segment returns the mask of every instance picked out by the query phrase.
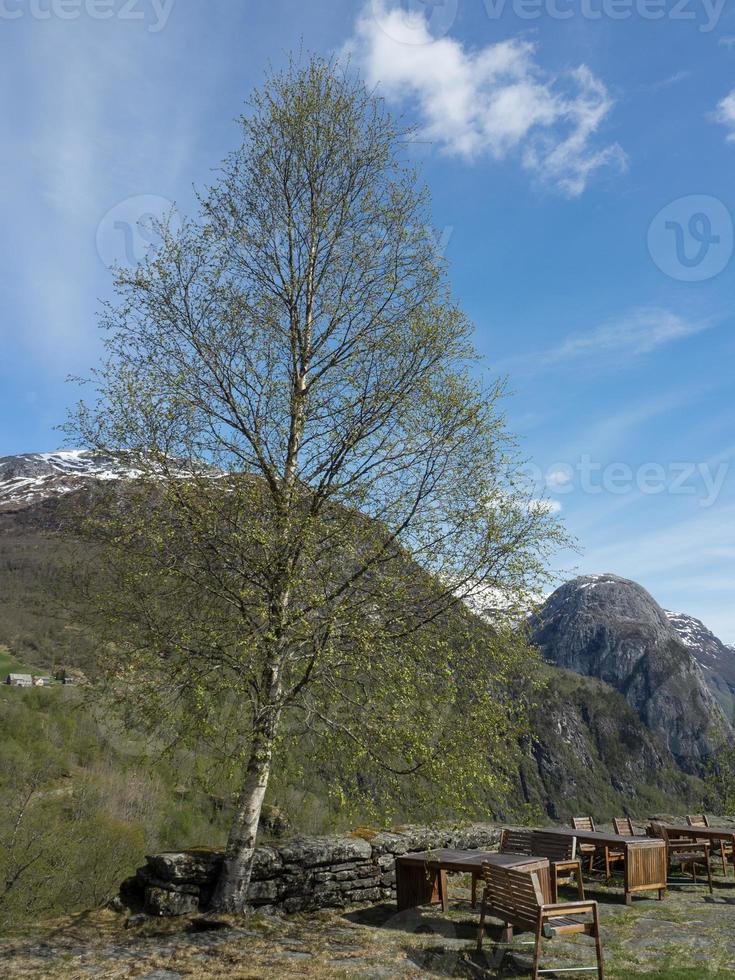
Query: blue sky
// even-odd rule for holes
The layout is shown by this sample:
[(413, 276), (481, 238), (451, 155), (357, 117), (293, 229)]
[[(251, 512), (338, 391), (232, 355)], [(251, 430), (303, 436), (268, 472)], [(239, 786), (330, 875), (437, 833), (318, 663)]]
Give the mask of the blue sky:
[(0, 0), (0, 155), (2, 222), (0, 229), (0, 455), (56, 448), (61, 438), (53, 430), (76, 393), (64, 378), (87, 371), (99, 354), (95, 323), (99, 301), (110, 294), (109, 263), (138, 255), (147, 245), (146, 216), (174, 203), (183, 214), (193, 209), (193, 185), (202, 186), (238, 136), (233, 120), (269, 63), (278, 66), (292, 49), (351, 53), (353, 62), (390, 102), (421, 128), (411, 150), (432, 190), (439, 243), (445, 248), (456, 293), (476, 325), (476, 340), (491, 373), (509, 375), (508, 417), (539, 483), (581, 544), (581, 555), (559, 555), (559, 568), (616, 573), (639, 580), (663, 605), (699, 616), (729, 642), (735, 643), (735, 440), (732, 222), (735, 208), (735, 5), (713, 0), (407, 0), (396, 2), (198, 0)]

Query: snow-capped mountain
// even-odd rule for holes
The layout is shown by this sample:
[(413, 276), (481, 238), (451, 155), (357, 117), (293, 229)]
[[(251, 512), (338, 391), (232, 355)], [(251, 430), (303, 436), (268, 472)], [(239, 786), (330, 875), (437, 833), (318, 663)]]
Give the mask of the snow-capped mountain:
[(687, 647), (704, 670), (706, 678), (725, 708), (731, 711), (735, 704), (735, 648), (724, 643), (698, 619), (687, 614), (665, 610), (667, 617), (682, 641)]
[(82, 488), (91, 480), (107, 481), (135, 477), (136, 471), (125, 465), (121, 459), (87, 450), (62, 450), (57, 452), (25, 454), (0, 458), (0, 512), (23, 509), (49, 498), (69, 493)]
[(726, 726), (730, 716), (722, 711), (707, 671), (702, 670), (696, 656), (681, 639), (664, 611), (641, 585), (613, 574), (577, 577), (556, 590), (531, 620), (532, 637), (546, 659), (561, 668), (599, 679), (619, 691), (644, 724), (662, 740), (684, 772), (701, 775), (719, 734)]

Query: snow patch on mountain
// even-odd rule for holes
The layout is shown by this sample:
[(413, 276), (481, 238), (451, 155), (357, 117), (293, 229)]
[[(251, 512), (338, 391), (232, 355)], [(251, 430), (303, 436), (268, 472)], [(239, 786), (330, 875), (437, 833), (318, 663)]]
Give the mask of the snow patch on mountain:
[(87, 450), (61, 450), (53, 452), (25, 454), (0, 458), (0, 510), (22, 509), (49, 498), (70, 493), (83, 488), (88, 480), (107, 481), (136, 478), (141, 475), (140, 471), (126, 465), (122, 458)]
[(690, 651), (700, 666), (707, 674), (707, 680), (730, 717), (735, 706), (735, 648), (725, 644), (697, 618), (687, 614), (665, 610), (666, 616), (681, 640)]

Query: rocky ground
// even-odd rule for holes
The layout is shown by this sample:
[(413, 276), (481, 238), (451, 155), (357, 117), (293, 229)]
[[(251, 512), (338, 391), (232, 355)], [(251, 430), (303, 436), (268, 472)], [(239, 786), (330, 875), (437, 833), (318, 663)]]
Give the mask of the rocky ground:
[[(482, 957), (473, 952), (478, 914), (470, 908), (465, 881), (451, 878), (451, 911), (445, 916), (435, 907), (400, 915), (388, 904), (344, 911), (291, 915), (258, 914), (238, 922), (219, 922), (198, 918), (162, 921), (99, 911), (36, 927), (0, 940), (0, 975), (4, 978), (41, 978), (55, 980), (138, 978), (142, 980), (182, 980), (188, 978), (243, 980), (276, 980), (306, 977), (318, 980), (398, 980), (457, 977), (487, 978), (529, 975), (529, 935), (520, 935), (506, 952), (494, 953), (490, 941)], [(664, 980), (701, 980), (735, 977), (735, 881), (728, 879), (717, 878), (712, 898), (704, 885), (673, 884), (665, 901), (638, 898), (628, 909), (617, 890), (592, 882), (588, 894), (600, 902), (608, 980), (642, 976)], [(595, 961), (587, 937), (575, 937), (573, 941), (549, 941), (544, 966), (574, 966)]]

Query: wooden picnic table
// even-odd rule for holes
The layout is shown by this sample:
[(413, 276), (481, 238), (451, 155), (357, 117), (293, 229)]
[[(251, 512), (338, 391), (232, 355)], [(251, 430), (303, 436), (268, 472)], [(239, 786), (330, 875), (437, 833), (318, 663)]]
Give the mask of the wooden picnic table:
[(554, 828), (544, 828), (544, 832), (566, 837), (574, 837), (580, 842), (595, 844), (601, 848), (607, 847), (624, 853), (624, 886), (625, 904), (631, 904), (633, 894), (639, 892), (657, 890), (659, 894), (659, 899), (663, 899), (667, 886), (668, 866), (667, 849), (664, 841), (643, 836), (632, 837), (599, 831), (589, 831), (572, 828)]
[(536, 872), (545, 903), (552, 903), (550, 868), (548, 859), (514, 854), (502, 854), (487, 851), (448, 849), (409, 853), (396, 858), (396, 881), (397, 901), (399, 912), (426, 904), (441, 903), (444, 912), (448, 910), (447, 873), (469, 874), (481, 872), (484, 863), (502, 867)]
[[(670, 824), (661, 822), (661, 826), (665, 828), (670, 837), (694, 839), (712, 842), (721, 841), (731, 845), (733, 849), (733, 859), (735, 863), (735, 829), (723, 827), (703, 826), (683, 824)], [(727, 876), (725, 855), (723, 851), (723, 869), (725, 876)]]

